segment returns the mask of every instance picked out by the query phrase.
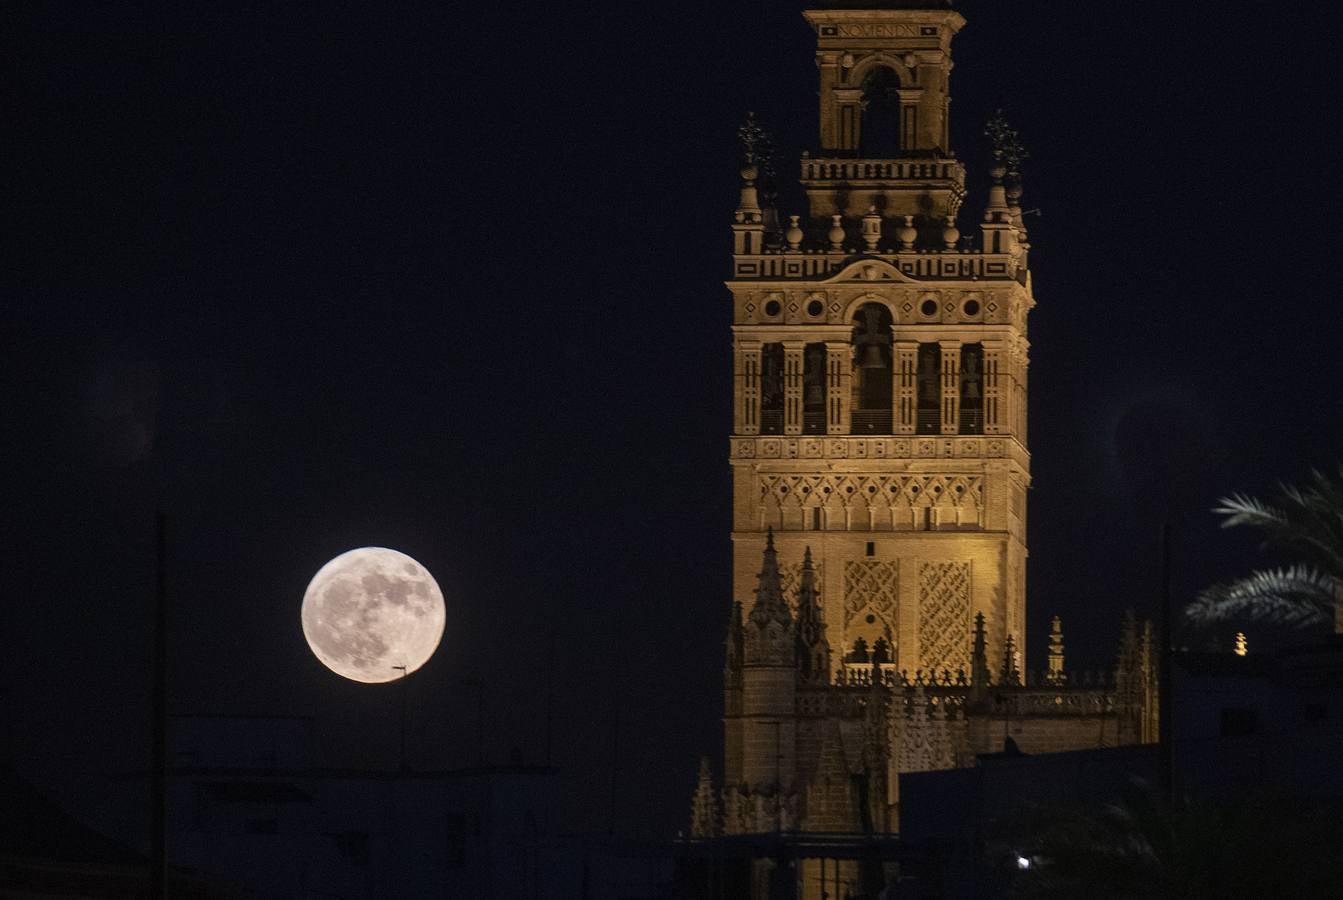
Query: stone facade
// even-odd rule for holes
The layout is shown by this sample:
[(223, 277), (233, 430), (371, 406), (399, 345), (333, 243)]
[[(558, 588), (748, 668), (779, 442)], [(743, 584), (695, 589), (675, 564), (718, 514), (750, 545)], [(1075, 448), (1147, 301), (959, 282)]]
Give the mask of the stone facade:
[(977, 754), (1002, 751), (1008, 736), (1025, 753), (1154, 740), (1155, 686), (1150, 630), (1129, 622), (1116, 669), (1091, 678), (1064, 675), (1061, 631), (1057, 622), (1046, 673), (1024, 676), (1026, 516), (1030, 471), (1027, 431), (1028, 314), (1035, 307), (1015, 132), (996, 121), (990, 190), (978, 224), (963, 234), (957, 222), (965, 196), (965, 169), (948, 148), (952, 40), (965, 20), (946, 3), (892, 0), (848, 9), (836, 2), (804, 13), (818, 37), (819, 155), (803, 154), (800, 176), (810, 210), (793, 214), (778, 209), (768, 138), (752, 120), (742, 130), (746, 159), (732, 231), (733, 377), (733, 597), (725, 674), (725, 759), (713, 817), (707, 810), (711, 773), (702, 770), (695, 806), (696, 836), (774, 832), (890, 833), (898, 830), (898, 773), (972, 765)]

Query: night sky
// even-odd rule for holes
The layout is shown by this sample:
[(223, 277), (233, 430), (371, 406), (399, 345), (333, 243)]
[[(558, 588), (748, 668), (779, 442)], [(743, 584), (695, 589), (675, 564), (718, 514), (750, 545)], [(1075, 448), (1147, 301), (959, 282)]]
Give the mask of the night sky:
[[(100, 779), (147, 765), (154, 509), (169, 516), (171, 712), (316, 715), (322, 763), (395, 765), (398, 695), (334, 677), (307, 651), (297, 617), (304, 586), (325, 560), (355, 545), (394, 546), (427, 564), (448, 595), (448, 628), (437, 656), (410, 680), (410, 761), (419, 768), (475, 762), (475, 677), (484, 681), (487, 759), (546, 761), (546, 707), (553, 709), (552, 757), (574, 789), (573, 827), (607, 829), (614, 714), (619, 713), (617, 830), (662, 835), (684, 826), (699, 755), (721, 759), (721, 643), (729, 602), (730, 307), (726, 279), (740, 155), (734, 132), (749, 109), (777, 134), (787, 174), (816, 137), (813, 38), (793, 2), (596, 3), (31, 4), (6, 10), (3, 138), (5, 569), (2, 753), (43, 788), (100, 822), (141, 812), (105, 809)], [(1337, 114), (1339, 9), (1325, 4), (966, 0), (953, 80), (953, 146), (972, 173), (961, 229), (971, 229), (985, 203), (985, 121), (1001, 106), (1030, 150), (1025, 180), (1037, 308), (1032, 315), (1029, 653), (1038, 665), (1051, 614), (1063, 615), (1072, 665), (1109, 667), (1123, 608), (1156, 614), (1158, 525), (1170, 510), (1176, 600), (1261, 561), (1252, 536), (1220, 532), (1208, 508), (1230, 490), (1263, 491), (1343, 459), (1338, 261), (1343, 253)]]

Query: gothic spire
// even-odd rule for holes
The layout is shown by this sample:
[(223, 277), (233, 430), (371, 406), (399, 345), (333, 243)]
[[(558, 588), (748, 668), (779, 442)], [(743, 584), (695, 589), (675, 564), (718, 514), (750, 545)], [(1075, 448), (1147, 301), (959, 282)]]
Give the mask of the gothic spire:
[(797, 634), (799, 679), (804, 682), (828, 683), (830, 666), (829, 647), (823, 613), (815, 583), (815, 574), (810, 547), (805, 548), (797, 595)]
[(750, 624), (760, 630), (770, 624), (776, 624), (788, 630), (793, 626), (793, 618), (783, 595), (777, 552), (774, 546), (772, 527), (767, 534), (766, 546), (763, 552), (763, 560), (756, 591), (756, 601), (749, 616)]
[(1054, 616), (1051, 623), (1051, 631), (1049, 641), (1048, 671), (1046, 675), (1046, 683), (1053, 685), (1062, 685), (1066, 683), (1066, 675), (1064, 671), (1064, 647), (1061, 620), (1059, 616)]
[(745, 666), (771, 666), (790, 667), (796, 664), (797, 640), (794, 620), (783, 593), (777, 553), (774, 546), (772, 529), (767, 536), (754, 604), (747, 619), (744, 660)]
[(971, 671), (971, 686), (977, 698), (982, 698), (990, 680), (987, 653), (985, 618), (983, 612), (978, 612), (975, 617), (972, 646)]
[(1020, 674), (1016, 664), (1016, 649), (1014, 636), (1008, 633), (1005, 640), (1003, 664), (1000, 683), (1007, 685), (1013, 685), (1020, 684)]
[(690, 837), (696, 841), (718, 837), (720, 820), (717, 797), (714, 792), (711, 772), (708, 757), (702, 757), (695, 792), (692, 799)]

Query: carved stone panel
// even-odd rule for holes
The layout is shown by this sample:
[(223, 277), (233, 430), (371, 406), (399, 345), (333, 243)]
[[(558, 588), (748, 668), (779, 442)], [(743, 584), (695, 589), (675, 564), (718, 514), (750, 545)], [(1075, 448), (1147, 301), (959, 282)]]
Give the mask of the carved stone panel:
[(944, 668), (954, 673), (959, 669), (970, 670), (971, 610), (971, 565), (966, 561), (921, 562), (919, 574), (919, 627), (921, 658), (920, 665), (923, 669), (940, 671)]
[(844, 562), (844, 625), (846, 630), (856, 616), (870, 614), (880, 617), (888, 625), (893, 627), (896, 621), (895, 613), (898, 596), (898, 564), (892, 561), (866, 560), (849, 560)]

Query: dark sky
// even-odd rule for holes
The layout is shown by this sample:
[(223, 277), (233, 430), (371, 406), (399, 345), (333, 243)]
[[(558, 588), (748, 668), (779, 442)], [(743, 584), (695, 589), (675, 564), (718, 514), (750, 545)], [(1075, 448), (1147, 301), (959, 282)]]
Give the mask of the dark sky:
[[(308, 653), (296, 617), (305, 583), (327, 558), (359, 544), (396, 546), (429, 566), (449, 596), (448, 630), (438, 656), (411, 680), (411, 759), (418, 765), (461, 765), (475, 759), (474, 677), (484, 679), (488, 758), (544, 760), (546, 699), (553, 694), (553, 759), (590, 798), (576, 807), (576, 823), (605, 828), (614, 710), (620, 710), (617, 827), (659, 834), (683, 825), (698, 756), (721, 752), (721, 639), (728, 606), (729, 224), (737, 183), (736, 125), (754, 108), (792, 159), (815, 139), (813, 39), (792, 2), (596, 3), (573, 4), (332, 3), (32, 4), (5, 12), (3, 179), (5, 486), (3, 702), (9, 753), (20, 770), (92, 814), (100, 775), (145, 765), (154, 508), (170, 516), (172, 711), (315, 714), (323, 759), (336, 764), (394, 763), (397, 703), (393, 692), (336, 679)], [(1032, 314), (1030, 648), (1037, 661), (1050, 614), (1063, 615), (1075, 664), (1109, 666), (1122, 608), (1155, 613), (1157, 525), (1171, 496), (1178, 599), (1256, 561), (1251, 538), (1219, 532), (1207, 508), (1229, 490), (1262, 491), (1343, 458), (1336, 263), (1343, 254), (1337, 125), (1339, 11), (1325, 4), (966, 0), (953, 84), (953, 145), (973, 172), (963, 231), (984, 206), (985, 120), (1002, 106), (1030, 149), (1026, 180), (1038, 309)]]

